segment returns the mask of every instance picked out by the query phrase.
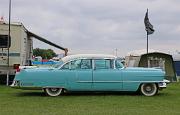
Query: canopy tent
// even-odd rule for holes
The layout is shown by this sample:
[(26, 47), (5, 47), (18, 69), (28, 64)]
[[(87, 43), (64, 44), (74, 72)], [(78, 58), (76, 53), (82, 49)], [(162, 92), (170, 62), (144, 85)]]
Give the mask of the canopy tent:
[(141, 67), (151, 67), (160, 68), (164, 70), (166, 75), (166, 77), (165, 78), (171, 81), (177, 81), (176, 73), (174, 65), (174, 61), (173, 60), (172, 55), (167, 54), (158, 52), (153, 52), (155, 53), (150, 53), (141, 55), (140, 58), (138, 66)]
[(150, 49), (148, 54), (147, 55), (146, 50), (139, 50), (133, 51), (128, 53), (128, 56), (125, 57), (125, 62), (126, 66), (131, 67), (150, 67), (159, 68), (165, 71), (166, 76), (165, 79), (167, 79), (171, 81), (177, 81), (177, 77), (176, 74), (177, 70), (175, 70), (175, 66), (172, 55), (167, 54), (159, 52), (160, 51)]

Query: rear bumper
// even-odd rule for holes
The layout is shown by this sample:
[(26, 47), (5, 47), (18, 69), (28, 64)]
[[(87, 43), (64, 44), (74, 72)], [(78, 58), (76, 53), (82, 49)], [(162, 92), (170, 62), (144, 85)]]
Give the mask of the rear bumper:
[(20, 87), (20, 81), (18, 81), (14, 80), (12, 84), (11, 83), (10, 87), (19, 89)]
[(15, 80), (14, 80), (11, 86), (10, 84), (11, 89), (12, 88), (18, 89), (31, 90), (39, 90), (44, 89), (42, 87), (28, 86), (22, 86), (20, 82), (21, 81)]

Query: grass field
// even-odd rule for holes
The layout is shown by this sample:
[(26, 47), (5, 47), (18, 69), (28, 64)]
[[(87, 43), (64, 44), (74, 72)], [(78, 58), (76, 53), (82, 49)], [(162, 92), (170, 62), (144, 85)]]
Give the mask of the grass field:
[(29, 91), (25, 90), (13, 89), (9, 87), (4, 86), (0, 86), (0, 115), (163, 115), (180, 115), (180, 83), (172, 83), (174, 84), (169, 84), (168, 88), (164, 90), (159, 92), (157, 96), (151, 97), (147, 97), (140, 95), (129, 93), (85, 93), (87, 94), (77, 93), (65, 94), (61, 96), (57, 97), (46, 97), (42, 91), (33, 91), (35, 90)]

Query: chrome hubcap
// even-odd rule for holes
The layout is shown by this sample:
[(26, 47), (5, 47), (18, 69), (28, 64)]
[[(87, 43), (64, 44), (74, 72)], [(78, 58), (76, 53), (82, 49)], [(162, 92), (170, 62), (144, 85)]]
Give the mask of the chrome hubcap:
[(147, 86), (146, 89), (146, 91), (150, 92), (152, 89), (150, 86)]
[(55, 91), (59, 90), (56, 88), (51, 88), (51, 91), (55, 92)]

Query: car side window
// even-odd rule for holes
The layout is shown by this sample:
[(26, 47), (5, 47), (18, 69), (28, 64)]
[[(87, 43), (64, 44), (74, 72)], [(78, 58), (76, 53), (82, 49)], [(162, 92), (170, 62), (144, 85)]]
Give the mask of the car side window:
[(81, 60), (75, 60), (70, 62), (69, 62), (65, 64), (62, 68), (63, 69), (74, 69), (72, 70), (76, 69), (79, 69), (80, 68)]
[(80, 58), (79, 60), (75, 60), (67, 63), (61, 68), (64, 69), (70, 69), (74, 70), (77, 69), (92, 69), (92, 63), (91, 59), (83, 59), (81, 60)]
[(70, 68), (74, 70), (75, 69), (80, 69), (81, 61), (82, 60), (73, 60), (75, 61), (71, 61), (71, 64)]
[(109, 59), (96, 59), (95, 61), (94, 59), (95, 65), (95, 69), (113, 69), (113, 60)]
[(69, 69), (70, 65), (70, 61), (69, 63), (67, 63), (64, 65), (63, 66), (61, 69)]
[(124, 67), (122, 63), (121, 64), (121, 60), (116, 60), (116, 63), (115, 64), (117, 69), (123, 68)]
[(90, 59), (82, 59), (81, 62), (81, 69), (92, 69), (92, 64)]

